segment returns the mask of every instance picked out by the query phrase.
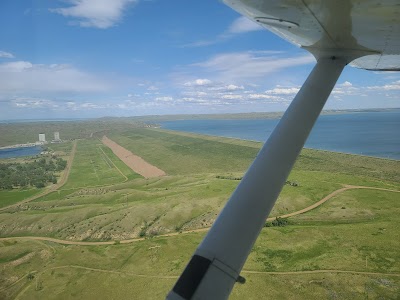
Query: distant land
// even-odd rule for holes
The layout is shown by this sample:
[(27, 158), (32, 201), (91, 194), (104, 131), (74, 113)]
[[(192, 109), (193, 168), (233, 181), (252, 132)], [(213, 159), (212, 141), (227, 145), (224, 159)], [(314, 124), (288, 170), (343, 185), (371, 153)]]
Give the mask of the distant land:
[[(160, 115), (131, 116), (127, 117), (107, 116), (95, 118), (70, 118), (26, 119), (20, 119), (0, 120), (0, 126), (3, 124), (24, 123), (50, 122), (77, 122), (100, 121), (136, 121), (147, 122), (168, 121), (177, 120), (200, 119), (253, 119), (273, 119), (280, 118), (284, 112), (261, 112), (239, 113), (204, 114), (182, 114)], [(352, 109), (330, 110), (324, 110), (320, 113), (323, 115), (334, 114), (360, 113), (367, 112), (381, 112), (398, 111), (400, 108), (373, 108), (369, 109)]]
[[(136, 128), (154, 128), (161, 127), (162, 122), (171, 121), (196, 120), (277, 120), (283, 115), (283, 112), (256, 112), (252, 113), (216, 114), (192, 114), (170, 115), (137, 116), (131, 117), (104, 117), (93, 119), (70, 119), (22, 120), (14, 120), (0, 121), (0, 147), (10, 146), (18, 144), (35, 143), (38, 139), (38, 133), (45, 133), (47, 140), (51, 139), (55, 131), (60, 132), (60, 139), (65, 140), (88, 138), (95, 136), (100, 137), (105, 134), (117, 130), (128, 130)], [(329, 110), (322, 111), (322, 115), (333, 115), (376, 112), (400, 112), (400, 108), (382, 109), (375, 109)]]
[[(130, 118), (134, 120), (139, 120), (145, 122), (149, 122), (181, 120), (186, 120), (191, 119), (195, 120), (218, 119), (227, 119), (225, 120), (234, 119), (277, 119), (281, 117), (285, 112), (253, 112), (251, 113), (238, 113), (216, 114), (188, 114), (166, 115), (140, 116)], [(382, 112), (399, 111), (400, 108), (376, 108), (372, 109), (357, 109), (335, 110), (323, 110), (320, 115), (343, 114), (353, 113), (374, 112)]]

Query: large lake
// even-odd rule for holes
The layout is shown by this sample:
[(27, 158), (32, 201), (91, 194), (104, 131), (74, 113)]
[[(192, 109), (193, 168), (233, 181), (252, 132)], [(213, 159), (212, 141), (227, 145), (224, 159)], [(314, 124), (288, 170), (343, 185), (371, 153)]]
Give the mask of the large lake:
[[(368, 112), (328, 115), (321, 115), (313, 129), (306, 143), (305, 147), (310, 148), (365, 155), (400, 160), (400, 110), (395, 111), (381, 112)], [(186, 120), (161, 122), (162, 128), (211, 135), (237, 138), (250, 140), (265, 141), (268, 137), (279, 121), (278, 119), (244, 119), (242, 120)]]
[(3, 158), (10, 158), (27, 156), (31, 156), (36, 155), (41, 153), (42, 149), (40, 146), (34, 146), (30, 147), (24, 147), (14, 148), (4, 149), (0, 149), (0, 159)]

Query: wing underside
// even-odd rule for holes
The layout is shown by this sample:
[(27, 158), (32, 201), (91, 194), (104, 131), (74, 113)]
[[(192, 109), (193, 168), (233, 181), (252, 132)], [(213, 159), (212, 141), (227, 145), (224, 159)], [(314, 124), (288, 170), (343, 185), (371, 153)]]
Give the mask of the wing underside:
[(327, 0), (323, 1), (317, 0), (223, 0), (227, 5), (290, 42), (306, 49), (318, 57), (334, 52), (338, 49), (342, 52), (346, 52), (352, 59), (351, 65), (360, 68), (371, 70), (400, 70), (400, 1), (396, 0)]

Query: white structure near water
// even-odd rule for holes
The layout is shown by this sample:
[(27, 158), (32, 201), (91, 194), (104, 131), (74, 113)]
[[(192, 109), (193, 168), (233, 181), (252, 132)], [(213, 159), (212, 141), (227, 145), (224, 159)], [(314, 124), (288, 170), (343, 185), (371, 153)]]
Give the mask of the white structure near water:
[(46, 142), (45, 135), (44, 133), (39, 133), (39, 142)]

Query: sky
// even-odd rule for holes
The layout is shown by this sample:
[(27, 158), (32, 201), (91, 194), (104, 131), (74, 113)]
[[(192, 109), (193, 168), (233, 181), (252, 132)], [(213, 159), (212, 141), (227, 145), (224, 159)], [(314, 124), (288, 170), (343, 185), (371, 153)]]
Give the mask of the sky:
[[(1, 0), (0, 8), (0, 120), (27, 119), (86, 118), (109, 116), (122, 116), (285, 111), (316, 62), (313, 56), (306, 51), (282, 39), (240, 15), (218, 0), (187, 1), (182, 0)], [(347, 67), (341, 76), (324, 109), (385, 108), (400, 107), (400, 74), (392, 72), (373, 72)]]

